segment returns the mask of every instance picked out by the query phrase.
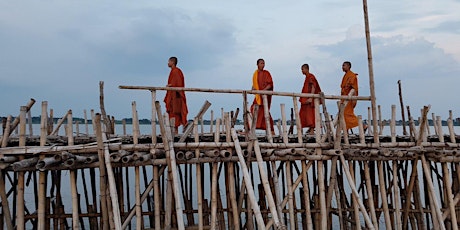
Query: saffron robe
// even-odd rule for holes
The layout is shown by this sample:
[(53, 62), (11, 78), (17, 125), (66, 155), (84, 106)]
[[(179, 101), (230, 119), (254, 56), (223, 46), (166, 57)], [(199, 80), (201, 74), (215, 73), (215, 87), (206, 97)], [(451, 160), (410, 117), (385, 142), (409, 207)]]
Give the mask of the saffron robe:
[[(354, 73), (350, 70), (344, 74), (341, 85), (341, 95), (348, 95), (353, 88), (355, 92), (353, 96), (358, 96), (358, 82), (357, 75), (359, 75)], [(346, 129), (350, 129), (355, 127), (358, 126), (358, 121), (357, 117), (354, 112), (354, 109), (356, 105), (356, 100), (350, 100), (352, 101), (348, 101), (347, 105), (345, 107), (344, 112), (344, 116), (346, 125)]]
[[(253, 85), (252, 87), (256, 90), (262, 90), (266, 88), (267, 86), (271, 86), (272, 91), (274, 87), (272, 78), (270, 73), (266, 70), (262, 70), (262, 71), (257, 70), (254, 72), (253, 79)], [(261, 95), (256, 95), (250, 110), (251, 110), (252, 115), (254, 116), (254, 107), (255, 105), (259, 105), (258, 112), (257, 116), (256, 129), (261, 129), (266, 130), (266, 125), (264, 113), (264, 109), (262, 97)], [(274, 131), (273, 120), (271, 116), (270, 111), (269, 113), (270, 127), (272, 131)], [(272, 96), (271, 95), (267, 95), (267, 101), (269, 110), (270, 110), (271, 104), (271, 100)]]
[[(169, 116), (169, 119), (175, 118), (175, 123), (174, 125), (176, 128), (181, 125), (185, 126), (187, 123), (187, 117), (188, 111), (186, 101), (186, 97), (184, 91), (167, 91), (164, 101), (166, 105), (166, 110)], [(184, 76), (181, 70), (177, 67), (173, 67), (170, 72), (168, 79), (168, 85), (171, 87), (185, 87)]]
[[(301, 106), (299, 114), (301, 123), (301, 127), (304, 128), (306, 127), (313, 128), (315, 127), (315, 111), (314, 98), (311, 98), (311, 102), (307, 102), (309, 98), (301, 97), (299, 100), (301, 104)], [(321, 90), (316, 78), (313, 74), (309, 73), (305, 78), (304, 83), (302, 90), (302, 93), (309, 93), (318, 94), (322, 91)]]

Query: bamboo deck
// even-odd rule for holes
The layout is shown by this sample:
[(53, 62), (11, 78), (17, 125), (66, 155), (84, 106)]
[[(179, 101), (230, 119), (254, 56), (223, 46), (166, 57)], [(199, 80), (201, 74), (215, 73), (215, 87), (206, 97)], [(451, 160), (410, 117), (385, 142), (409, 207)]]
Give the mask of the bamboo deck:
[[(369, 97), (333, 96), (275, 92), (153, 87), (139, 87), (119, 86), (124, 89), (150, 90), (152, 98), (152, 120), (157, 120), (161, 130), (153, 123), (151, 135), (140, 135), (136, 104), (132, 104), (133, 117), (132, 134), (127, 135), (125, 125), (122, 133), (116, 135), (112, 117), (105, 114), (101, 89), (101, 113), (90, 113), (94, 125), (90, 131), (85, 110), (85, 124), (75, 124), (71, 109), (55, 124), (51, 123), (46, 101), (42, 102), (41, 134), (34, 136), (28, 119), (34, 100), (21, 107), (19, 116), (13, 120), (11, 116), (6, 120), (0, 148), (0, 194), (1, 202), (0, 225), (3, 229), (239, 229), (457, 229), (460, 197), (460, 166), (459, 137), (455, 135), (451, 112), (448, 120), (448, 133), (444, 135), (440, 118), (433, 115), (434, 125), (428, 127), (429, 106), (422, 109), (418, 126), (410, 114), (406, 134), (396, 134), (396, 106), (392, 106), (392, 115), (389, 126), (383, 126), (379, 108), (379, 119), (369, 120), (375, 123), (364, 133), (363, 120), (359, 117), (359, 131), (355, 134), (344, 133), (343, 104), (333, 120), (327, 112), (326, 103), (320, 101), (346, 99), (369, 100)], [(177, 135), (172, 135), (170, 122), (161, 111), (160, 103), (156, 101), (156, 90), (178, 90), (219, 93), (234, 93), (243, 95), (243, 113), (244, 129), (236, 129), (235, 124), (239, 116), (239, 110), (227, 112), (221, 110), (221, 117), (214, 119), (214, 111), (210, 111), (211, 124), (208, 131), (203, 130), (203, 121), (211, 104), (207, 101), (185, 130)], [(277, 134), (256, 132), (247, 125), (256, 121), (248, 116), (246, 95), (254, 93), (268, 95), (292, 97), (294, 103), (290, 120), (286, 119), (285, 104), (281, 105), (281, 117), (276, 126)], [(314, 135), (306, 135), (299, 125), (297, 102), (299, 97), (315, 97), (317, 123)], [(383, 128), (390, 129), (391, 135), (382, 135)], [(65, 135), (58, 135), (62, 125), (65, 129)], [(80, 125), (86, 128), (80, 133)]]

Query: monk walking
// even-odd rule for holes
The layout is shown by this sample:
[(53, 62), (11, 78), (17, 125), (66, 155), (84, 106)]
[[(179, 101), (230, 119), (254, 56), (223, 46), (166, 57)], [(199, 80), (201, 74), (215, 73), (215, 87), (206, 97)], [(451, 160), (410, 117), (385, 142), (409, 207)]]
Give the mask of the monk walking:
[[(167, 91), (164, 101), (166, 105), (166, 110), (168, 114), (170, 119), (174, 118), (175, 122), (174, 124), (175, 128), (175, 134), (177, 134), (179, 125), (183, 125), (185, 127), (187, 124), (187, 117), (188, 111), (186, 101), (186, 97), (184, 91)], [(181, 70), (176, 66), (178, 62), (177, 57), (169, 57), (168, 65), (171, 69), (166, 87), (185, 87), (184, 76)]]
[[(314, 98), (309, 98), (301, 97), (299, 100), (301, 104), (300, 114), (301, 127), (304, 128), (309, 127), (307, 134), (314, 135), (315, 121), (315, 111)], [(319, 84), (315, 76), (309, 72), (309, 65), (304, 63), (301, 67), (301, 71), (305, 76), (304, 85), (303, 83), (302, 93), (320, 94), (321, 90)]]
[[(345, 73), (342, 79), (341, 88), (341, 95), (350, 96), (358, 96), (358, 83), (357, 74), (351, 71), (351, 62), (345, 61), (342, 66), (342, 69)], [(357, 117), (354, 112), (354, 109), (356, 105), (356, 100), (350, 100), (346, 105), (344, 111), (344, 116), (347, 130), (358, 126), (358, 121)], [(341, 103), (346, 103), (342, 99)]]
[[(265, 65), (265, 61), (262, 59), (257, 59), (257, 65), (258, 69), (254, 72), (253, 77), (253, 81), (252, 90), (268, 90), (273, 91), (274, 87), (272, 78), (270, 72), (264, 69)], [(262, 95), (256, 94), (253, 103), (251, 107), (251, 112), (254, 117), (254, 106), (259, 105), (258, 113), (257, 115), (256, 129), (261, 129), (266, 130), (266, 123), (264, 113), (264, 109)], [(269, 112), (270, 127), (271, 131), (274, 132), (273, 120)], [(267, 95), (268, 108), (270, 109), (272, 95)]]

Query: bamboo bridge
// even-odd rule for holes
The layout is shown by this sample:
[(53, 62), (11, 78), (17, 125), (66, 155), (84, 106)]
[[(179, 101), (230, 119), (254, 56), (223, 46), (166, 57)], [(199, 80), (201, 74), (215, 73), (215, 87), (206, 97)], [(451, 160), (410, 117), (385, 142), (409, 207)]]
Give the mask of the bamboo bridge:
[[(338, 107), (338, 114), (330, 116), (324, 100), (371, 100), (371, 97), (341, 96), (264, 91), (130, 86), (120, 86), (121, 89), (142, 90), (150, 92), (152, 103), (151, 134), (141, 135), (136, 103), (132, 103), (132, 134), (126, 134), (126, 127), (123, 123), (123, 133), (115, 133), (114, 119), (105, 113), (101, 83), (100, 113), (91, 112), (91, 126), (85, 115), (85, 124), (75, 123), (70, 109), (55, 125), (46, 101), (42, 101), (40, 135), (32, 135), (30, 110), (35, 100), (20, 108), (19, 116), (13, 118), (9, 115), (4, 124), (0, 153), (0, 194), (1, 202), (0, 229), (259, 229), (458, 229), (457, 217), (460, 212), (460, 156), (458, 138), (454, 131), (452, 112), (447, 120), (449, 133), (444, 134), (440, 117), (433, 116), (433, 124), (429, 125), (428, 118), (429, 106), (424, 107), (417, 121), (409, 113), (408, 122), (403, 122), (404, 134), (396, 134), (396, 106), (392, 105), (392, 112), (389, 127), (391, 135), (383, 135), (384, 126), (379, 108), (379, 119), (372, 119), (370, 107), (368, 118), (369, 129), (364, 130), (362, 116), (359, 116), (359, 133), (351, 134), (344, 130), (343, 104)], [(172, 135), (172, 126), (156, 97), (156, 91), (183, 90), (187, 92), (234, 94), (242, 96), (242, 117), (239, 111), (221, 111), (221, 116), (215, 118), (210, 102), (205, 101), (201, 109), (180, 134)], [(285, 104), (280, 104), (281, 118), (276, 123), (276, 134), (255, 132), (253, 125), (258, 116), (249, 117), (247, 96), (258, 93), (262, 95), (265, 111), (269, 111), (265, 96), (292, 97), (291, 119), (286, 119)], [(303, 134), (300, 124), (297, 102), (299, 97), (313, 97), (316, 111), (316, 127), (314, 135)], [(243, 118), (245, 128), (239, 129), (234, 125), (239, 117)], [(202, 129), (205, 118), (210, 121), (209, 130)], [(65, 131), (64, 135), (58, 134), (62, 125)], [(80, 124), (85, 126), (85, 131), (80, 133)], [(264, 122), (269, 122), (267, 113)]]

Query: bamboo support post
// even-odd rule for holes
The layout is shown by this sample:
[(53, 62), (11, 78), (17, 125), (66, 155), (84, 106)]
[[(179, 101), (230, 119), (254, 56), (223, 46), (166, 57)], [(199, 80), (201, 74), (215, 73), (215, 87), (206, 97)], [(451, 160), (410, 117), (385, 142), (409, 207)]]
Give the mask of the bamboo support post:
[(265, 225), (260, 211), (259, 206), (256, 200), (254, 191), (249, 173), (245, 160), (242, 154), (242, 150), (235, 130), (231, 128), (231, 132), (233, 140), (235, 144), (235, 148), (239, 161), (241, 169), (243, 172), (244, 182), (245, 182), (248, 193), (249, 199), (251, 203), (251, 207), (256, 217), (256, 219), (257, 225), (259, 229), (265, 229)]
[[(16, 117), (11, 124), (10, 131), (7, 136), (10, 136), (12, 133), (17, 127), (20, 123), (20, 119), (21, 115), (20, 113), (19, 116)], [(31, 108), (34, 104), (35, 103), (35, 99), (31, 98), (29, 102), (24, 106), (24, 110), (26, 114)], [(24, 118), (25, 120), (25, 117)]]
[[(451, 175), (448, 170), (447, 163), (442, 163), (442, 166), (443, 176), (446, 181), (445, 190), (446, 188), (446, 197), (449, 209), (451, 214), (450, 217), (452, 224), (452, 229), (454, 230), (458, 230), (457, 216), (456, 216), (454, 200), (453, 201), (452, 186), (450, 179), (450, 175)], [(442, 221), (443, 221), (443, 219), (439, 220)]]
[(393, 105), (391, 107), (391, 118), (390, 127), (391, 137), (391, 141), (392, 143), (396, 143), (396, 111), (396, 107), (397, 106)]
[(378, 163), (377, 161), (378, 170), (379, 186), (381, 197), (382, 205), (384, 214), (385, 224), (385, 228), (391, 230), (392, 228), (392, 224), (389, 211), (388, 202), (387, 191), (384, 175), (383, 165), (381, 161), (379, 161)]
[[(78, 210), (79, 206), (78, 199), (78, 195), (76, 181), (76, 170), (70, 170), (70, 183), (72, 202), (72, 229), (80, 229), (79, 222), (79, 214)], [(73, 131), (73, 120), (72, 113), (69, 109), (70, 112), (67, 115), (66, 119), (67, 119), (67, 129), (68, 146), (72, 146), (74, 144)]]
[(170, 125), (168, 119), (163, 119), (161, 112), (161, 107), (159, 102), (157, 101), (155, 104), (159, 120), (162, 137), (166, 152), (167, 156), (168, 167), (171, 172), (174, 192), (177, 223), (178, 225), (178, 229), (182, 230), (185, 228), (183, 218), (183, 213), (180, 198), (179, 184), (176, 172), (177, 172), (177, 168), (173, 143), (172, 136), (170, 132)]
[(292, 229), (297, 229), (297, 227), (295, 221), (295, 217), (294, 208), (295, 210), (294, 203), (294, 199), (293, 195), (294, 191), (292, 183), (292, 176), (291, 164), (293, 164), (289, 161), (288, 161), (284, 164), (286, 164), (286, 177), (288, 189), (288, 194), (289, 214), (289, 228)]
[[(140, 196), (141, 196), (140, 191), (140, 177), (139, 166), (135, 166), (134, 171), (135, 169), (135, 196), (136, 224), (136, 228), (138, 229), (142, 229), (143, 227), (142, 206)], [(134, 145), (138, 144), (138, 137), (140, 133), (138, 123), (138, 121), (136, 103), (134, 100), (132, 103), (133, 125), (132, 123), (133, 133), (133, 143)]]
[(396, 222), (395, 229), (401, 230), (402, 228), (401, 216), (400, 207), (400, 200), (401, 200), (399, 192), (398, 177), (398, 164), (397, 160), (393, 160), (393, 182), (394, 196), (394, 200), (393, 204), (394, 204), (395, 213), (394, 217), (396, 220)]
[(272, 127), (271, 123), (270, 108), (269, 108), (267, 95), (262, 95), (264, 111), (264, 115), (266, 127), (266, 132), (267, 138), (269, 143), (273, 143)]
[(97, 142), (98, 150), (99, 165), (100, 187), (100, 199), (102, 222), (102, 229), (107, 230), (109, 229), (109, 220), (107, 210), (108, 210), (107, 205), (107, 201), (106, 186), (107, 182), (106, 177), (106, 165), (102, 163), (105, 157), (101, 123), (101, 114), (97, 113), (93, 122), (93, 126), (95, 126), (96, 136), (98, 138)]
[(293, 97), (294, 112), (295, 118), (295, 122), (297, 130), (297, 134), (298, 142), (301, 143), (303, 142), (302, 133), (302, 129), (300, 119), (299, 111), (297, 101), (297, 97)]
[(347, 178), (349, 183), (348, 183), (352, 191), (353, 197), (354, 195), (359, 205), (359, 207), (364, 218), (365, 222), (369, 229), (375, 229), (375, 226), (373, 225), (371, 220), (364, 205), (360, 199), (359, 200), (359, 195), (357, 189), (356, 189), (354, 181), (347, 167), (346, 166), (345, 157), (344, 159), (343, 155), (340, 155), (340, 159)]
[(435, 220), (439, 225), (440, 229), (442, 230), (446, 229), (442, 218), (442, 215), (439, 202), (438, 201), (435, 196), (435, 191), (432, 179), (430, 172), (430, 167), (428, 164), (424, 155), (421, 155), (422, 166), (425, 176), (427, 179), (428, 192), (432, 202), (431, 206), (435, 211), (435, 216), (432, 217), (434, 222)]
[[(26, 172), (18, 172), (17, 186), (16, 201), (16, 229), (21, 230), (25, 230), (25, 202), (24, 197), (25, 181), (24, 177)], [(27, 106), (21, 106), (20, 108), (19, 125), (20, 129), (19, 134), (19, 146), (26, 146), (26, 139), (25, 135), (26, 131), (26, 120)], [(19, 160), (23, 160), (25, 156), (19, 156)]]

